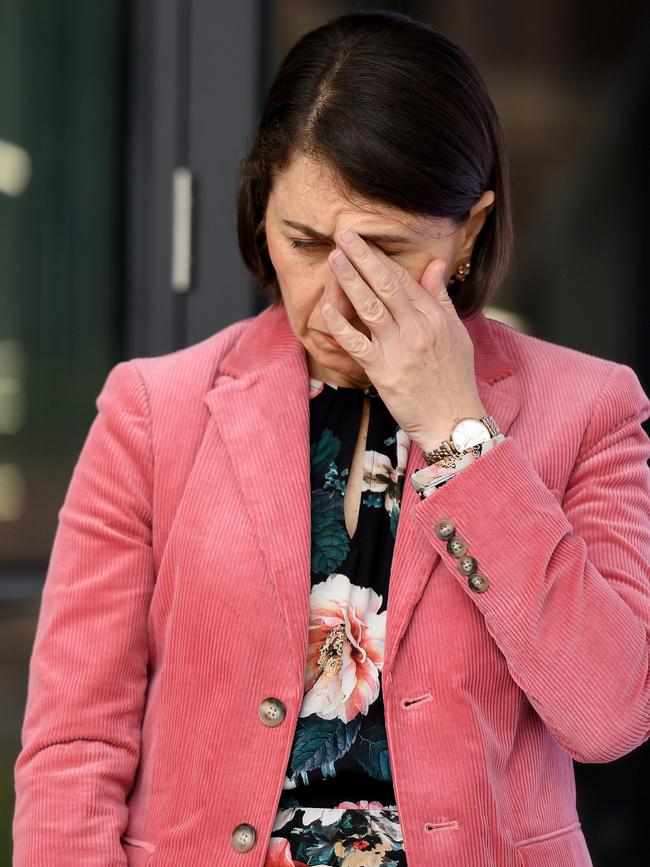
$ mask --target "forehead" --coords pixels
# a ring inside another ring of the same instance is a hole
[[[363,219],[365,225],[381,226],[383,230],[406,230],[415,235],[431,235],[433,230],[448,227],[447,221],[413,214],[366,198],[346,187],[339,176],[323,163],[315,161],[304,155],[295,156],[286,170],[275,176],[268,204],[279,220],[285,219],[306,224],[316,229],[324,230],[341,219]]]

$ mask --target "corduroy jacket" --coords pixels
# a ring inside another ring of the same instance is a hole
[[[31,659],[20,754],[15,764],[14,867],[263,867],[303,694],[310,584],[310,502],[308,372],[306,357],[282,307],[269,307],[181,351],[120,362],[110,370],[63,503],[49,563]],[[650,618],[650,441],[641,424],[650,414],[650,401],[631,367],[532,337],[479,313],[464,322],[472,338],[480,399],[507,437],[423,501],[409,485],[410,473],[425,465],[420,447],[411,442],[392,568],[383,673],[385,715],[393,780],[409,867],[589,867],[591,860],[576,810],[573,762],[608,762],[631,752],[650,736],[649,622]],[[446,520],[464,540],[489,585],[479,593],[470,585],[436,529]],[[279,726],[265,725],[258,709],[270,696],[283,702],[287,715]],[[243,822],[254,829],[255,843],[246,853],[233,848],[233,831]]]

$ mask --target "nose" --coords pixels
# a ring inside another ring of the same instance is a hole
[[[359,316],[353,304],[333,273],[329,264],[325,263],[326,272],[324,279],[324,286],[323,291],[317,303],[321,304],[327,302],[331,303],[345,318],[351,325],[364,333],[367,333],[367,329],[360,320]]]

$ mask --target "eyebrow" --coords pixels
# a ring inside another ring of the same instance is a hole
[[[388,233],[363,233],[358,232],[359,236],[366,241],[370,241],[377,244],[388,243],[405,244],[412,243],[411,239],[406,237]],[[313,238],[323,241],[327,241],[334,240],[329,237],[304,224],[287,220],[282,220],[284,224],[303,232]]]

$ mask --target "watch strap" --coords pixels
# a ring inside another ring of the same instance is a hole
[[[439,464],[444,467],[454,467],[459,456],[472,451],[479,457],[481,451],[475,446],[471,446],[467,449],[461,451],[457,449],[452,440],[450,434],[450,439],[444,441],[432,451],[427,452],[423,452],[424,459],[428,465]],[[487,428],[492,438],[501,433],[500,429],[492,416],[484,416],[479,419]]]
[[[422,500],[438,487],[444,484],[481,456],[485,454],[505,439],[505,435],[501,432],[494,437],[465,452],[457,457],[455,466],[449,467],[439,463],[423,467],[411,474],[411,484]]]

